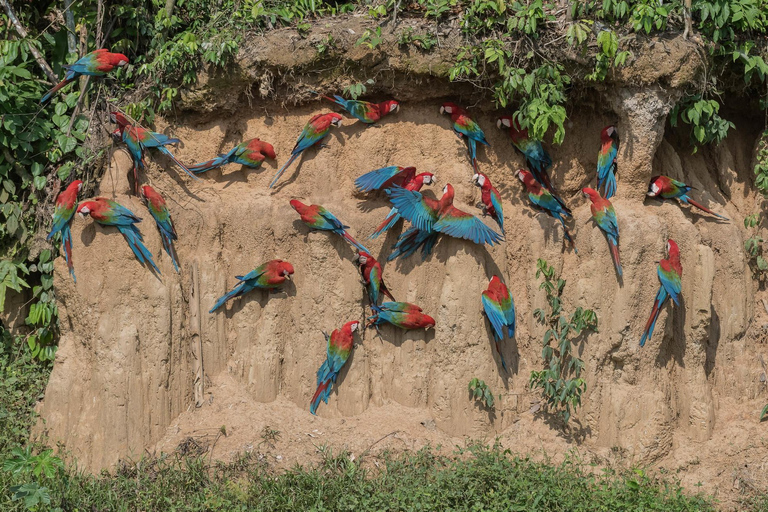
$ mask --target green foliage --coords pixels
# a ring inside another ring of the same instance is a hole
[[[720,104],[715,100],[704,100],[700,94],[685,97],[675,105],[670,114],[670,123],[672,127],[676,127],[679,120],[692,127],[690,138],[695,153],[700,144],[720,143],[727,135],[729,129],[736,128],[733,123],[724,119],[719,116]]]
[[[42,473],[35,483],[38,489],[44,488],[51,503],[45,509],[60,507],[64,510],[131,510],[304,511],[498,510],[511,511],[556,510],[651,510],[659,512],[713,512],[715,508],[709,498],[687,495],[677,483],[652,477],[641,471],[596,470],[588,465],[570,457],[558,465],[517,456],[497,444],[490,446],[474,443],[448,456],[440,455],[430,448],[398,455],[363,456],[353,459],[348,452],[333,453],[326,447],[320,447],[317,463],[278,471],[266,465],[262,454],[256,452],[239,457],[234,462],[208,464],[207,459],[166,455],[122,464],[114,474],[105,472],[96,476],[69,468],[51,478]],[[10,472],[2,471],[0,478],[6,499],[0,498],[7,512],[23,511],[23,503],[11,500],[18,478]],[[27,487],[24,492],[36,492]]]
[[[410,27],[406,27],[401,33],[398,42],[399,45],[404,46],[413,45],[422,50],[429,51],[437,45],[438,43],[437,37],[432,33],[428,33],[420,35],[414,35],[414,30]]]
[[[494,396],[492,392],[485,382],[476,378],[469,380],[468,389],[472,397],[483,404],[487,409],[494,409]]]
[[[366,93],[367,89],[366,84],[371,85],[375,83],[374,79],[369,79],[364,83],[355,83],[348,86],[343,89],[343,94],[350,97],[351,99],[355,100]]]
[[[578,307],[570,316],[564,315],[561,297],[567,281],[557,277],[554,269],[544,259],[538,259],[536,277],[544,277],[540,287],[546,294],[550,312],[538,308],[534,312],[534,317],[548,328],[544,335],[542,357],[546,366],[544,370],[531,372],[529,384],[532,388],[541,388],[548,412],[558,414],[567,425],[573,411],[581,404],[581,398],[586,388],[586,382],[581,378],[584,362],[575,355],[573,344],[571,337],[580,337],[584,331],[597,332],[597,316],[593,310]]]
[[[754,172],[756,176],[756,188],[766,197],[768,197],[768,129],[765,130],[757,144],[756,159],[756,164],[754,168]]]
[[[767,416],[768,418],[768,403],[762,410],[760,415],[760,419],[761,423]]]
[[[762,280],[764,274],[768,269],[768,263],[763,254],[763,245],[764,239],[758,235],[757,230],[760,218],[759,213],[755,213],[746,217],[744,221],[745,228],[751,231],[751,236],[745,240],[744,244],[748,257],[754,273]]]
[[[356,43],[356,46],[364,45],[370,49],[375,49],[383,40],[381,29],[381,27],[377,27],[373,30],[367,28],[360,38]]]

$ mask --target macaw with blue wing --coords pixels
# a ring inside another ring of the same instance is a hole
[[[132,211],[114,201],[101,197],[79,203],[77,211],[81,216],[89,215],[96,222],[102,225],[116,227],[124,237],[137,259],[143,264],[148,263],[158,274],[162,273],[154,263],[151,252],[144,246],[142,234],[135,224],[142,221]]]
[[[591,200],[591,206],[592,218],[601,230],[605,233],[610,249],[617,275],[621,277],[623,273],[620,260],[619,245],[619,229],[617,216],[614,208],[610,201],[600,196],[599,192],[590,188],[583,188],[582,193]]]
[[[359,250],[369,253],[371,252],[361,244],[346,231],[349,226],[345,225],[330,212],[320,205],[306,205],[295,199],[289,202],[300,216],[302,221],[311,229],[321,231],[330,231],[341,236]]]
[[[667,248],[668,258],[660,261],[657,267],[657,272],[661,285],[655,298],[651,314],[646,325],[640,341],[640,347],[643,347],[647,340],[651,339],[661,308],[670,297],[676,305],[679,305],[679,297],[682,285],[682,268],[679,255],[679,249],[676,243],[670,239],[667,243]]]
[[[497,222],[503,236],[505,234],[503,224],[504,220],[501,197],[497,189],[492,184],[489,178],[485,174],[477,173],[472,177],[472,182],[481,189],[481,197],[483,216],[488,215]]]
[[[228,152],[208,161],[199,163],[188,167],[193,173],[198,174],[232,163],[238,164],[255,169],[259,168],[266,158],[275,159],[276,155],[275,151],[272,145],[257,138],[253,138],[237,145]]]
[[[359,321],[350,321],[343,325],[342,329],[337,329],[332,332],[330,336],[323,331],[327,345],[326,354],[326,359],[317,372],[317,389],[310,403],[310,411],[314,416],[321,400],[327,404],[333,385],[336,381],[339,373],[344,365],[348,360],[354,346],[354,332],[359,328]]]
[[[328,134],[332,126],[337,127],[341,126],[342,116],[336,113],[328,113],[324,114],[319,114],[311,118],[302,131],[292,151],[291,156],[287,162],[279,169],[269,186],[270,189],[275,185],[285,171],[295,159],[299,157],[306,149],[321,142]]]
[[[477,143],[489,146],[483,131],[475,121],[470,117],[468,112],[463,108],[451,102],[446,102],[440,107],[440,114],[449,114],[451,117],[453,130],[459,138],[466,137],[469,154],[474,171],[478,173],[477,154]]]
[[[385,116],[391,113],[395,113],[399,111],[399,103],[394,100],[390,100],[377,104],[359,100],[347,100],[337,94],[333,98],[325,96],[322,97],[342,107],[352,116],[364,123],[371,124],[375,123]]]
[[[177,238],[175,228],[164,198],[149,185],[144,185],[141,190],[141,196],[155,222],[160,233],[164,249],[171,259],[175,270],[179,273],[179,268],[175,252],[174,242]]]
[[[424,329],[434,328],[436,322],[431,316],[424,314],[422,308],[414,304],[403,302],[386,302],[378,306],[372,305],[374,314],[368,318],[367,328],[373,326],[378,330],[378,326],[383,324],[388,323],[405,330]]]
[[[367,290],[371,305],[377,305],[381,293],[394,301],[396,300],[389,291],[383,280],[383,270],[380,263],[371,255],[364,251],[359,250],[357,258],[364,284]]]
[[[494,336],[496,350],[500,357],[503,369],[508,372],[507,366],[500,348],[500,341],[507,337],[512,338],[515,336],[516,322],[514,302],[507,287],[498,276],[494,275],[489,282],[488,289],[483,292],[481,297],[484,313],[491,324]],[[506,327],[506,337],[504,332]]]
[[[687,194],[692,188],[690,186],[666,176],[654,176],[651,180],[647,194],[650,197],[659,197],[663,199],[678,199],[681,203],[690,204],[705,212],[713,215],[724,220],[729,220],[729,219],[712,211],[690,198]]]
[[[556,192],[549,176],[547,169],[552,166],[552,160],[550,155],[544,148],[540,140],[535,140],[530,137],[527,129],[521,128],[517,120],[510,116],[503,116],[497,119],[497,127],[501,129],[508,128],[512,143],[516,150],[524,156],[528,168],[535,178],[542,186],[546,188],[554,195]]]
[[[617,189],[616,174],[617,165],[616,160],[620,141],[618,133],[615,126],[611,125],[604,128],[601,132],[601,148],[598,157],[597,172],[598,186],[598,190],[602,192],[605,199],[609,199],[615,195]]]
[[[217,300],[209,312],[212,313],[222,306],[229,300],[236,297],[241,296],[255,289],[260,289],[273,291],[283,285],[286,280],[291,280],[290,276],[294,274],[294,268],[289,262],[279,259],[275,259],[265,263],[243,276],[235,276],[239,282],[235,287]]]
[[[63,66],[67,71],[64,79],[49,91],[41,98],[40,103],[46,103],[58,91],[65,86],[83,75],[98,77],[102,77],[113,70],[117,67],[122,67],[128,64],[128,59],[125,55],[118,53],[112,53],[105,49],[98,49],[82,57],[73,64]]]
[[[543,187],[533,176],[531,172],[520,168],[515,175],[524,183],[529,199],[534,206],[560,221],[564,230],[565,239],[570,243],[576,253],[575,242],[566,226],[564,217],[571,217],[571,211],[560,202],[553,195],[548,189]]]
[[[62,237],[62,248],[69,271],[76,283],[72,255],[71,221],[74,216],[77,205],[77,195],[81,189],[83,182],[80,180],[75,180],[62,192],[58,196],[56,200],[53,216],[53,225],[51,231],[45,240],[50,241],[56,233],[60,232]]]

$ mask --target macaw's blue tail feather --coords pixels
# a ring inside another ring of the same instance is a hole
[[[168,149],[163,146],[159,146],[157,149],[161,151],[165,155],[169,157],[178,167],[188,175],[194,179],[199,181],[199,179],[194,173],[190,171],[190,169],[177,159]]]
[[[349,234],[346,230],[342,230],[339,234],[355,247],[362,251],[367,252],[365,253],[370,253],[370,251]]]
[[[70,273],[72,276],[75,283],[76,281],[72,256],[72,246],[71,231],[68,223],[64,225],[61,231],[62,235],[62,247],[67,265]]]
[[[439,235],[437,232],[430,233],[411,227],[401,235],[396,243],[393,247],[393,252],[387,257],[387,261],[391,261],[399,257],[406,258],[413,254],[420,247],[422,247],[422,255],[424,260],[431,253]]]
[[[288,167],[301,153],[294,153],[290,158],[277,172],[269,186],[269,188],[273,188],[274,186]]]
[[[154,262],[150,251],[146,248],[142,242],[142,236],[138,229],[134,225],[129,225],[131,227],[117,226],[118,230],[122,233],[137,259],[143,264],[148,262],[158,274],[162,274]]]
[[[237,284],[230,292],[228,292],[224,295],[218,299],[212,308],[208,313],[212,313],[219,308],[226,302],[231,299],[241,295],[249,291],[254,288],[248,286],[245,281],[243,281]]]
[[[43,104],[50,100],[52,96],[62,88],[73,81],[74,81],[75,77],[74,76],[70,77],[70,72],[68,72],[64,80],[63,80],[43,95],[40,101],[41,104]]]
[[[333,379],[329,378],[319,384],[317,389],[311,401],[310,406],[310,411],[314,416],[321,400],[327,404],[330,393],[332,389],[333,383]]]
[[[375,239],[383,233],[393,227],[401,217],[396,208],[392,208],[385,219],[380,225],[374,233],[369,236],[369,239]]]
[[[468,151],[473,168],[477,173],[476,153],[476,149],[477,145],[475,140],[468,136],[467,139]]]
[[[495,342],[496,350],[500,358],[501,363],[503,368],[506,373],[509,373],[505,360],[502,353],[500,345],[499,340],[495,340]]]
[[[600,183],[598,188],[603,190],[603,196],[605,199],[609,199],[615,195],[617,190],[617,184],[615,174],[615,163],[614,166],[609,169],[606,176],[604,180]]]
[[[169,236],[164,233],[161,233],[161,237],[165,251],[171,259],[175,269],[179,273],[179,268],[177,260],[175,253],[175,249],[173,245],[173,240]]]
[[[661,308],[669,297],[663,286],[660,286],[659,290],[655,299],[651,314],[647,323],[640,341],[640,347],[643,347],[646,341],[651,339]]]

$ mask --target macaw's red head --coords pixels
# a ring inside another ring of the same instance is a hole
[[[151,186],[147,185],[143,185],[140,190],[140,194],[142,199],[145,204],[149,201],[155,204],[164,204],[165,202],[160,194],[154,190]]]
[[[612,139],[618,141],[619,137],[618,138],[618,133],[614,125],[610,125],[606,127],[601,131],[601,141],[605,142]]]
[[[308,205],[303,204],[301,201],[294,199],[290,201],[290,204],[294,209],[296,211],[300,214],[302,214],[308,209]]]
[[[123,67],[129,63],[128,57],[123,54],[119,53],[109,53],[108,55],[109,59],[109,63],[114,66]]]
[[[326,114],[331,118],[330,124],[331,122],[331,126],[338,127],[342,125],[342,117],[340,114],[336,113],[328,113],[330,114]]]
[[[440,108],[440,114],[448,114],[450,115],[454,113],[458,113],[462,108],[454,103],[450,102],[444,102]]]
[[[75,180],[67,186],[66,191],[74,191],[78,192],[82,189],[83,181],[81,180]]]
[[[444,186],[443,191],[443,195],[440,200],[442,204],[444,201],[452,202],[453,198],[455,194],[454,189],[450,183],[449,183]]]
[[[489,282],[488,290],[494,290],[504,285],[503,284],[501,280],[497,275],[493,275]]]
[[[121,129],[131,124],[129,120],[120,112],[110,112],[110,118],[111,122],[118,124]]]
[[[382,114],[395,113],[399,111],[399,102],[394,100],[389,100],[384,102],[380,105]]]
[[[668,238],[667,244],[667,248],[666,246],[668,257],[671,259],[675,259],[679,258],[679,248],[677,244],[674,240]]]
[[[350,335],[355,332],[358,328],[360,323],[359,321],[351,321],[346,323],[343,326],[341,331]]]
[[[423,184],[428,185],[435,183],[436,179],[434,174],[429,172],[423,172],[425,173],[421,173],[417,176],[421,177],[422,181]]]
[[[276,153],[273,146],[269,143],[257,139],[257,150],[261,153],[267,157],[271,159],[276,159]]]
[[[659,195],[663,190],[665,186],[665,181],[663,176],[655,176],[651,178],[648,189],[647,196],[651,197],[655,197]]]
[[[118,142],[122,140],[123,131],[123,127],[120,127],[111,132],[111,134],[110,134],[114,141]]]
[[[358,262],[361,267],[366,265],[370,258],[371,259],[372,259],[370,254],[364,251],[358,249],[358,253],[357,258]]]
[[[79,204],[76,212],[84,218],[87,214],[88,215],[97,208],[97,203],[94,201],[84,201]]]
[[[282,260],[274,260],[274,261],[278,275],[282,276],[289,280],[291,279],[290,275],[294,274],[294,268],[289,262]]]
[[[487,182],[490,186],[490,181],[487,177],[487,176],[482,173],[477,172],[479,173],[474,174],[472,178],[472,183],[481,188],[483,188]]]
[[[430,316],[425,314],[421,314],[422,318],[421,319],[421,326],[425,328],[427,330],[435,327],[435,319]]]
[[[600,193],[595,190],[591,188],[587,187],[586,187],[582,189],[582,193],[583,193],[585,197],[587,197],[593,202],[598,199],[601,198]]]
[[[532,182],[535,181],[532,175],[528,170],[522,169],[518,169],[515,174],[516,177],[525,184],[527,185]]]

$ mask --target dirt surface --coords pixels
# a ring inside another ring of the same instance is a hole
[[[514,451],[559,458],[572,449],[601,464],[645,465],[675,473],[692,490],[716,494],[729,509],[742,492],[767,488],[768,438],[757,418],[766,401],[765,362],[768,357],[768,317],[744,256],[742,219],[762,205],[752,186],[751,155],[758,131],[745,120],[721,146],[691,154],[687,141],[665,132],[665,119],[675,93],[657,86],[622,86],[589,96],[569,111],[566,142],[551,149],[554,181],[575,213],[572,226],[580,254],[564,249],[559,225],[529,207],[512,173],[524,163],[495,124],[496,112],[485,102],[472,109],[491,145],[480,150],[480,166],[502,192],[507,242],[491,248],[443,238],[430,258],[384,264],[385,281],[398,299],[417,303],[437,320],[436,331],[405,333],[383,328],[381,339],[368,330],[360,339],[331,396],[314,418],[307,409],[326,350],[321,332],[363,317],[364,294],[349,246],[337,236],[308,232],[287,202],[294,197],[328,207],[383,261],[401,228],[374,241],[366,240],[390,208],[382,195],[355,192],[354,178],[384,165],[411,165],[435,172],[439,183],[428,192],[438,195],[446,182],[455,185],[457,206],[472,212],[479,197],[463,143],[451,132],[448,118],[438,113],[445,85],[403,102],[401,112],[370,128],[349,119],[327,139],[328,148],[308,150],[272,191],[266,188],[279,164],[285,161],[308,117],[334,108],[319,100],[295,106],[257,96],[238,110],[191,102],[184,114],[157,128],[185,141],[175,154],[184,162],[203,161],[243,140],[256,136],[275,145],[279,159],[256,171],[234,165],[207,173],[200,183],[179,175],[160,158],[150,165],[146,180],[167,199],[176,226],[181,273],[175,274],[147,210],[128,194],[130,159],[119,147],[98,189],[145,218],[140,227],[163,274],[160,279],[138,263],[118,232],[76,217],[72,228],[77,285],[69,278],[63,258],[56,261],[55,287],[60,303],[62,339],[41,412],[40,430],[67,446],[85,468],[97,470],[146,451],[170,451],[189,438],[204,437],[216,458],[258,448],[286,467],[313,460],[322,445],[361,454],[439,444],[448,447],[473,439],[499,440]],[[538,395],[527,388],[530,371],[539,369],[543,328],[534,321],[532,311],[546,304],[535,275],[536,258],[545,258],[567,279],[564,300],[568,312],[579,305],[596,309],[601,328],[583,344],[587,386],[584,404],[566,432],[537,412]],[[600,128],[615,121],[621,136],[618,195],[613,200],[619,217],[624,280],[617,282],[604,236],[593,224],[580,188],[594,183]],[[481,311],[480,296],[492,274],[503,275],[515,298],[518,326],[516,339],[503,344],[512,375],[504,376]],[[653,339],[641,350],[637,344],[658,287],[654,264],[662,257],[667,236],[679,242],[683,269],[682,307],[663,309]],[[272,258],[288,259],[296,269],[293,282],[278,294],[254,292],[209,315],[214,300],[235,284],[235,277]],[[672,203],[643,200],[649,177],[660,172],[694,185],[696,199],[734,220],[725,223]],[[466,385],[473,376],[484,380],[501,397],[492,413],[471,401]],[[200,361],[206,378],[196,407],[194,369]],[[264,427],[280,431],[279,439],[267,442]],[[203,354],[195,355],[198,335]]]

